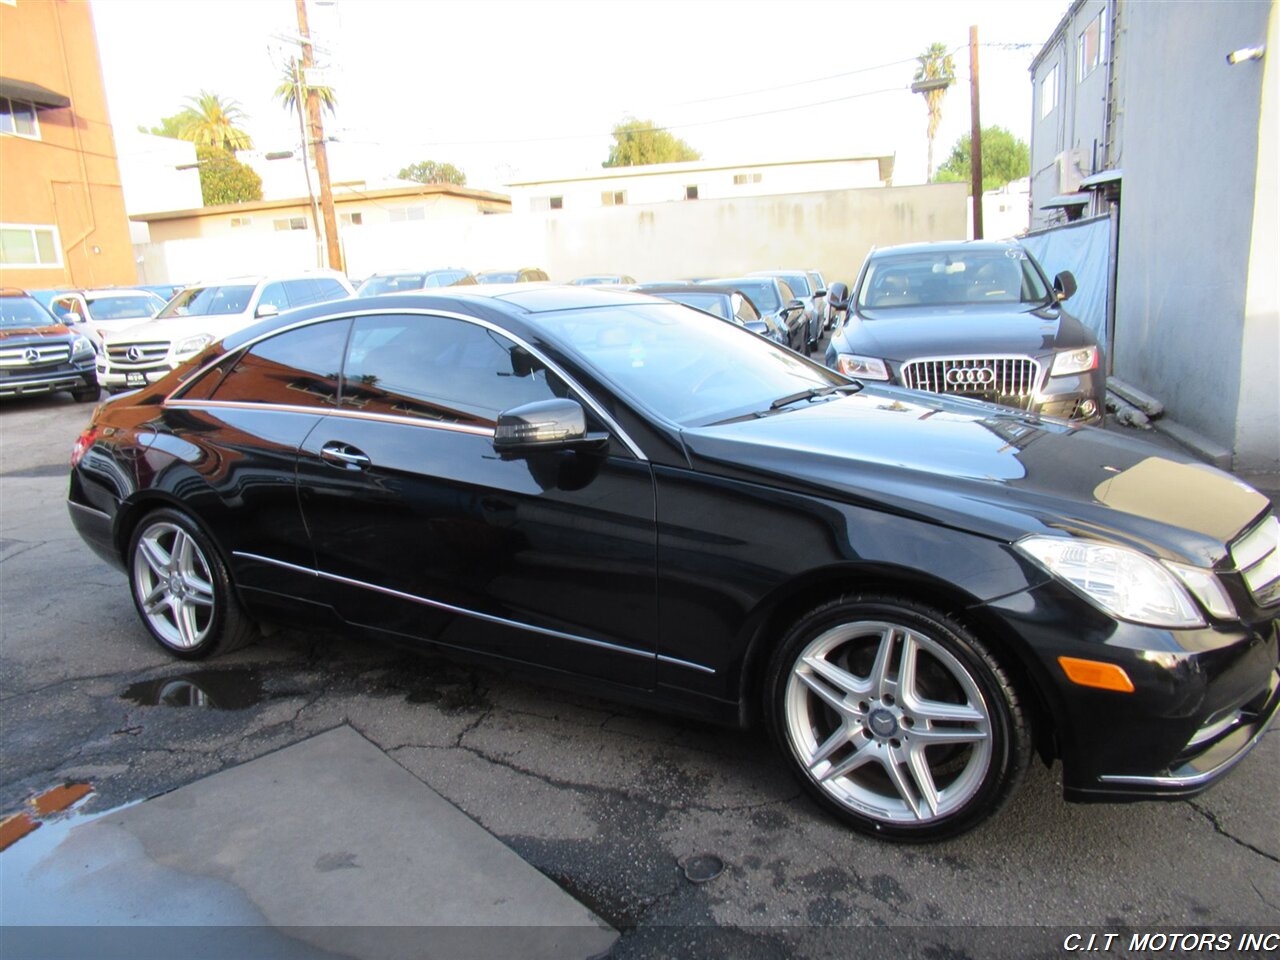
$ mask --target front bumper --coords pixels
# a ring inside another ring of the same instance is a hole
[[[146,367],[130,368],[117,367],[99,356],[97,370],[98,383],[110,392],[138,389],[161,380],[180,364],[176,362],[166,362]]]
[[[1255,610],[1245,622],[1221,623],[1197,629],[1170,630],[1116,621],[1054,581],[995,602],[984,609],[1025,640],[1031,658],[1025,663],[1051,722],[1057,754],[1063,763],[1064,797],[1078,802],[1190,797],[1210,787],[1239,763],[1259,741],[1280,710],[1280,612]],[[1134,692],[1124,693],[1071,684],[1057,661],[1060,655],[1119,665],[1133,682]]]
[[[19,367],[7,368],[0,372],[0,396],[21,396],[63,391],[76,391],[96,386],[95,357],[91,355],[84,358],[70,360],[53,368],[30,370]]]

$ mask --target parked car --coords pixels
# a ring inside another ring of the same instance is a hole
[[[1051,284],[1033,257],[1015,241],[977,241],[905,245],[874,250],[866,259],[852,295],[847,298],[847,317],[831,338],[825,357],[827,365],[859,379],[888,381],[919,390],[968,397],[1086,423],[1100,423],[1104,417],[1105,369],[1096,337],[1061,305],[1077,289],[1073,276],[1064,271]]]
[[[806,352],[811,352],[818,348],[823,332],[823,300],[826,294],[825,288],[814,288],[809,272],[801,270],[755,271],[748,276],[774,276],[786,282],[796,296],[804,305],[804,318],[806,326]]]
[[[75,324],[78,331],[89,337],[97,352],[101,353],[106,335],[128,329],[154,317],[165,306],[166,301],[155,294],[145,290],[116,288],[104,288],[61,293],[51,301],[50,308],[54,315],[65,323]]]
[[[1133,438],[984,405],[851,379],[714,316],[642,295],[542,286],[486,292],[484,287],[320,305],[262,321],[202,350],[157,384],[102,404],[72,451],[70,518],[89,546],[126,572],[141,622],[160,645],[181,659],[203,658],[252,640],[255,620],[336,623],[543,671],[538,675],[650,706],[739,725],[762,717],[794,775],[817,801],[855,829],[885,839],[920,841],[955,835],[986,819],[1013,791],[1032,755],[1060,759],[1065,794],[1071,801],[1193,796],[1228,773],[1260,739],[1280,707],[1280,526],[1266,498],[1225,473]]]
[[[354,292],[344,275],[330,271],[314,271],[295,274],[241,277],[192,285],[173,298],[152,321],[106,336],[97,367],[98,381],[110,392],[139,388],[160,379],[214,341],[259,319],[298,307],[352,296]]]
[[[613,274],[609,275],[594,275],[576,278],[568,282],[572,285],[609,285],[622,286],[636,284],[634,278],[627,275]]]
[[[788,344],[788,334],[772,315],[760,313],[745,293],[733,287],[691,283],[674,283],[666,285],[649,285],[643,290],[646,294],[690,306],[728,321],[733,322],[784,346]]]
[[[68,390],[77,402],[91,402],[99,398],[94,349],[88,338],[64,325],[37,300],[22,289],[4,287],[0,292],[0,396],[21,396]]]
[[[824,331],[833,327],[835,312],[831,304],[828,285],[820,272],[816,270],[807,270],[806,274],[810,280],[810,284],[816,291],[820,291],[821,295],[817,297],[822,328]]]
[[[477,282],[475,277],[467,270],[459,268],[445,268],[422,271],[411,270],[379,272],[372,275],[359,285],[356,290],[356,296],[363,297],[458,285],[473,285]]]
[[[787,345],[798,352],[805,353],[807,330],[803,303],[795,295],[786,281],[776,277],[747,276],[743,277],[703,280],[698,283],[737,289],[747,295],[761,314],[771,317],[776,324],[787,332]]]
[[[522,268],[511,270],[496,270],[484,271],[476,274],[476,281],[481,284],[503,284],[510,283],[548,281],[548,276],[543,270],[536,268]]]
[[[153,293],[161,298],[167,303],[174,296],[188,286],[188,284],[147,284],[143,285],[137,285],[130,289],[137,289]]]

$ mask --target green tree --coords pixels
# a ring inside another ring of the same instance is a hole
[[[188,98],[188,106],[181,116],[180,138],[193,142],[198,146],[215,146],[230,152],[252,148],[251,138],[240,126],[247,118],[237,101],[223,99],[210,91],[201,91],[198,96]]]
[[[262,179],[252,168],[236,159],[233,153],[216,146],[197,146],[197,153],[203,202],[206,206],[262,200]]]
[[[337,101],[336,95],[332,87],[321,85],[308,85],[300,77],[301,69],[295,57],[291,58],[288,64],[282,69],[281,81],[274,93],[275,98],[280,100],[286,110],[297,112],[301,105],[304,110],[309,91],[316,91],[322,110],[327,110],[332,115],[336,109]]]
[[[466,182],[465,172],[449,163],[440,163],[430,160],[425,160],[402,168],[397,175],[398,179],[412,180],[423,184],[436,183],[445,183],[460,186],[464,186]]]
[[[914,83],[934,81],[944,81],[955,82],[954,60],[942,43],[933,43],[917,58],[918,66],[913,78]],[[942,103],[947,91],[947,86],[922,91],[927,106],[928,118],[927,134],[928,142],[927,181],[933,179],[933,152],[934,142],[941,117]]]
[[[997,189],[1016,179],[1028,176],[1030,171],[1029,145],[1006,129],[998,126],[982,127],[981,136],[983,192]],[[966,133],[958,139],[946,160],[940,165],[934,178],[934,182],[971,182],[971,133]]]
[[[603,167],[623,167],[696,160],[701,159],[701,153],[668,131],[655,127],[652,121],[627,118],[615,126],[612,131],[615,142]]]
[[[190,110],[184,110],[172,115],[161,119],[159,125],[151,127],[139,125],[137,129],[141,133],[178,139],[182,139],[181,131],[190,118]]]

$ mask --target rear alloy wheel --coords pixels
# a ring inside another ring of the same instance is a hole
[[[146,516],[135,531],[130,548],[130,581],[136,609],[152,636],[167,650],[183,659],[198,659],[241,647],[253,637],[253,627],[236,600],[224,566],[206,536],[184,513],[164,508]]]
[[[1030,736],[1016,693],[1000,665],[966,628],[937,611],[911,601],[885,597],[846,598],[820,607],[797,624],[784,640],[772,662],[766,688],[771,729],[802,783],[820,802],[862,833],[899,841],[932,841],[962,833],[994,813],[1015,788],[1030,756]]]

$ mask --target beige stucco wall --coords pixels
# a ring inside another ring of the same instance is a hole
[[[645,280],[733,274],[768,268],[818,268],[828,281],[851,282],[870,248],[908,242],[964,239],[966,232],[966,185],[936,184],[919,186],[832,191],[781,196],[620,207],[527,216],[444,217],[408,223],[371,223],[342,231],[342,241],[349,274],[357,279],[382,269],[457,266],[473,270],[533,266],[545,268],[553,281],[565,281],[585,274],[618,271]],[[315,250],[309,232],[294,231],[171,241],[140,248],[149,281],[183,281],[195,276],[313,267]]]

